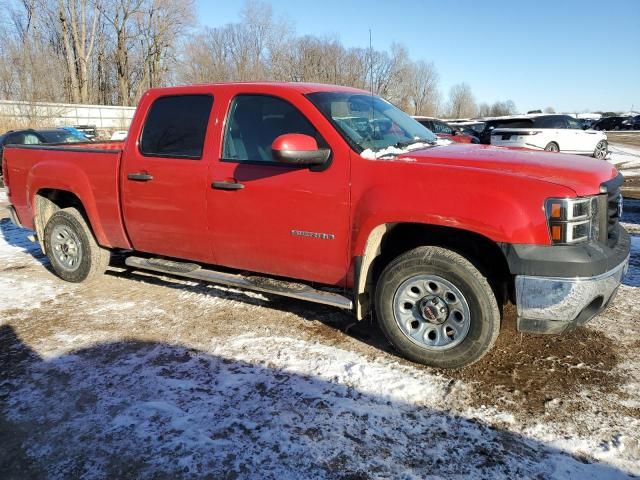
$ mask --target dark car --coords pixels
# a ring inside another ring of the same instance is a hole
[[[413,118],[417,120],[420,124],[424,126],[434,133],[437,137],[446,139],[458,143],[479,143],[477,136],[472,134],[468,134],[460,129],[452,126],[441,120],[422,116],[414,116]]]
[[[637,115],[632,117],[628,117],[621,123],[623,123],[624,129],[633,130],[640,130],[640,115]]]
[[[624,117],[616,116],[614,117],[609,117],[603,118],[593,124],[591,128],[595,130],[620,130],[625,129],[624,121],[630,117]]]
[[[496,119],[484,120],[484,125],[482,131],[479,132],[478,137],[481,144],[491,144],[491,133],[496,128],[525,128],[532,125],[532,120],[528,118],[504,118],[502,119]]]
[[[36,130],[32,129],[18,130],[10,131],[0,136],[0,164],[1,164],[4,147],[11,144],[46,144],[77,143],[91,141],[83,134],[71,132],[62,128],[55,129],[40,129]],[[2,186],[2,173],[0,170],[0,186]]]
[[[450,126],[459,129],[465,133],[467,133],[478,138],[480,133],[484,130],[484,125],[485,125],[483,121],[457,121],[453,122],[448,122]]]
[[[599,120],[592,119],[578,118],[577,120],[581,125],[583,130],[585,130],[592,129],[594,124]]]

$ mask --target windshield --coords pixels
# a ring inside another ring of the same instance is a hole
[[[52,130],[50,131],[42,131],[38,132],[41,137],[43,137],[46,143],[72,143],[87,142],[88,138],[68,131],[62,130]]]
[[[366,150],[377,152],[391,147],[404,148],[414,144],[425,146],[424,143],[435,143],[436,137],[431,131],[403,112],[388,102],[378,97],[362,93],[340,92],[319,92],[306,95],[309,99],[331,122],[348,142],[359,154]]]

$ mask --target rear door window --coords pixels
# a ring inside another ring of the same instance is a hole
[[[201,159],[203,151],[207,128],[213,102],[213,97],[209,95],[182,95],[157,98],[151,107],[146,119],[140,143],[140,150],[143,155],[159,157],[193,159]]]

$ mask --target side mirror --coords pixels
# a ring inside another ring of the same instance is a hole
[[[313,137],[303,134],[291,133],[279,136],[272,142],[272,153],[274,160],[278,162],[296,165],[306,165],[311,166],[325,164],[329,158],[331,151],[328,149],[319,149],[316,141]]]

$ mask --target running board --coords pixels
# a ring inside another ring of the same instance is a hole
[[[154,258],[145,258],[130,256],[125,259],[126,265],[130,267],[183,277],[196,280],[267,293],[274,294],[327,305],[349,310],[353,308],[352,300],[342,295],[312,288],[307,285],[258,276],[246,276],[205,269],[198,264],[178,262]]]

